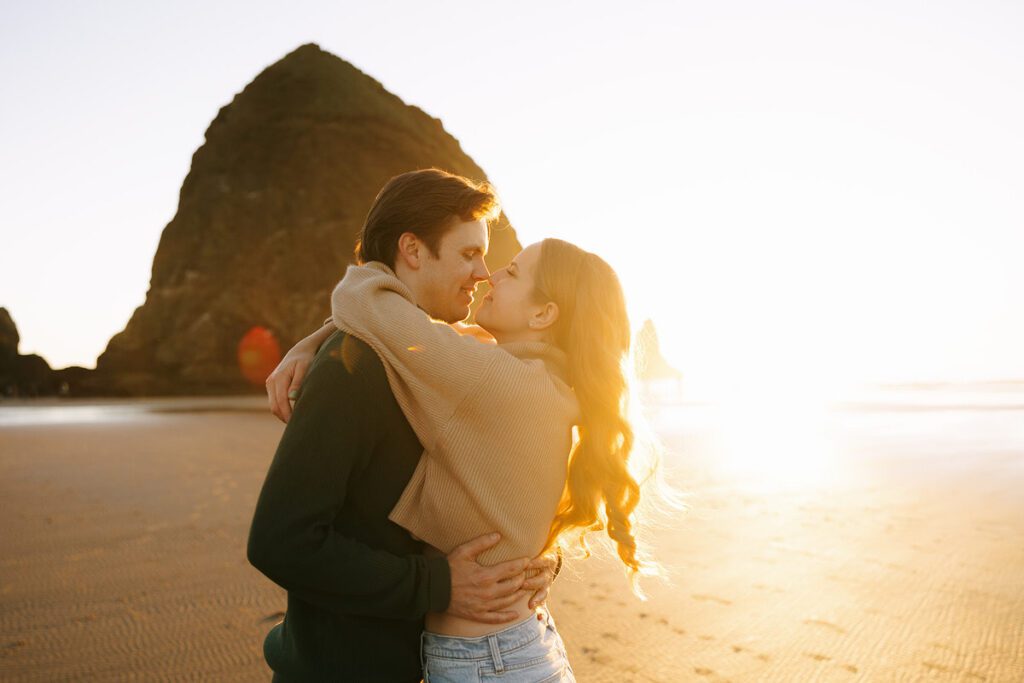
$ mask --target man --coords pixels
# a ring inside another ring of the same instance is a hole
[[[325,328],[304,342],[319,345],[328,334],[306,374],[294,412],[278,395],[273,382],[288,386],[289,377],[272,376],[267,385],[275,413],[288,422],[256,506],[247,552],[251,564],[289,592],[286,619],[271,630],[264,643],[264,655],[278,680],[420,681],[419,643],[425,613],[445,611],[489,624],[510,621],[515,614],[503,611],[525,591],[545,593],[552,574],[545,571],[527,581],[526,569],[552,569],[550,560],[524,558],[485,568],[474,558],[498,542],[496,535],[472,540],[445,557],[424,556],[423,544],[386,518],[414,471],[423,449],[392,394],[382,363],[372,350],[356,338]],[[455,323],[467,317],[476,284],[489,276],[483,259],[488,245],[488,221],[498,216],[498,200],[489,186],[433,169],[399,175],[384,185],[368,215],[356,250],[357,260],[388,263],[412,292],[419,306],[436,318]],[[395,259],[400,246],[404,257]]]

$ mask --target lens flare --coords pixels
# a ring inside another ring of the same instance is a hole
[[[254,385],[262,385],[281,359],[280,347],[273,333],[267,328],[260,326],[253,326],[241,339],[238,346],[238,361],[240,372],[247,381]]]

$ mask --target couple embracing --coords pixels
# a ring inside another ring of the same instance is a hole
[[[431,168],[396,176],[380,191],[368,215],[356,249],[356,261],[333,292],[331,320],[292,349],[267,381],[272,410],[288,422],[257,503],[248,545],[249,562],[289,593],[286,617],[265,638],[264,653],[277,681],[574,681],[564,646],[544,602],[570,538],[582,543],[582,532],[605,528],[631,578],[642,569],[632,528],[641,488],[628,467],[635,437],[626,413],[627,383],[624,371],[631,331],[617,274],[602,259],[566,242],[551,238],[524,248],[508,265],[490,274],[484,262],[491,223],[501,211],[492,187]],[[476,325],[465,325],[476,285],[486,279],[491,286],[476,313]]]

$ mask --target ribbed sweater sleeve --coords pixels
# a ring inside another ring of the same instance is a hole
[[[332,295],[332,313],[336,327],[364,341],[376,351],[383,361],[391,385],[420,441],[428,453],[434,449],[439,434],[450,421],[457,407],[495,364],[516,365],[518,361],[501,348],[458,333],[447,323],[434,320],[415,305],[411,291],[385,264],[372,262],[363,266],[350,266]]]

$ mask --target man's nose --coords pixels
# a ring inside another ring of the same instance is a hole
[[[474,280],[478,281],[489,280],[489,273],[486,265],[481,258],[474,269],[472,276]]]

